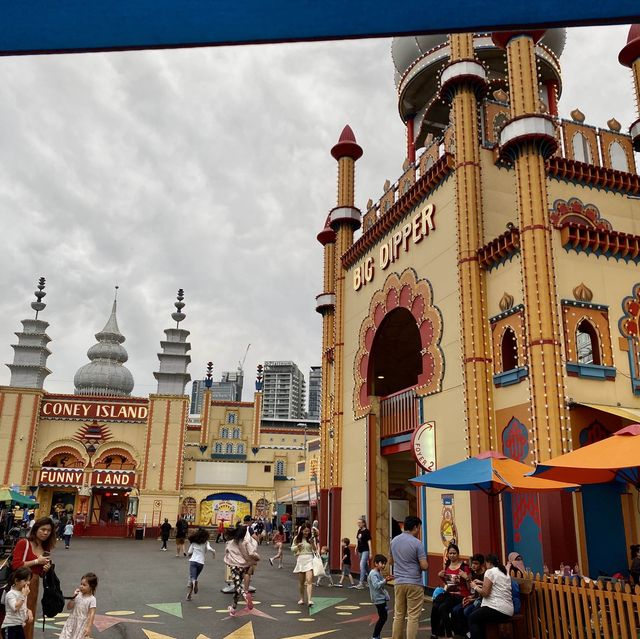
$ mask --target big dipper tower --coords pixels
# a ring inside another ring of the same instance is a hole
[[[361,211],[354,206],[355,194],[355,162],[362,156],[363,150],[357,143],[351,128],[347,125],[343,130],[337,143],[330,151],[338,163],[337,206],[330,211],[325,228],[317,238],[324,246],[324,291],[317,299],[316,308],[323,316],[323,356],[322,360],[323,392],[321,430],[325,439],[323,449],[321,488],[325,490],[331,487],[332,499],[338,509],[342,484],[342,451],[344,404],[343,392],[344,343],[345,270],[341,257],[353,243],[354,233],[361,225]],[[323,517],[331,518],[326,506],[323,510]],[[337,544],[339,535],[331,535]],[[339,552],[337,545],[331,552]]]

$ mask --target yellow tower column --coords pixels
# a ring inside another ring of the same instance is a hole
[[[352,246],[354,231],[361,226],[361,211],[354,206],[355,163],[362,155],[362,148],[357,144],[352,129],[347,125],[343,129],[337,144],[331,149],[331,153],[338,163],[337,206],[329,213],[329,225],[335,233],[334,256],[334,280],[335,306],[333,348],[333,408],[329,430],[329,436],[332,441],[333,452],[331,459],[330,482],[331,486],[342,486],[342,475],[343,453],[342,447],[344,412],[344,320],[345,288],[345,271],[340,257]]]
[[[451,120],[454,129],[457,208],[457,243],[463,366],[466,401],[466,413],[469,453],[473,455],[496,446],[493,422],[491,348],[485,297],[485,276],[479,265],[478,250],[483,242],[481,183],[478,119],[478,95],[486,88],[486,76],[484,68],[474,57],[472,34],[455,34],[450,36],[451,60],[441,75],[441,94],[452,103]]]
[[[559,316],[552,250],[552,229],[549,223],[545,161],[557,148],[554,124],[552,118],[539,112],[539,83],[536,69],[535,44],[544,35],[544,31],[527,33],[502,32],[493,34],[494,43],[507,49],[511,111],[511,119],[503,128],[500,135],[500,154],[515,163],[517,204],[519,215],[520,249],[527,336],[527,363],[529,371],[532,442],[536,461],[543,461],[567,451],[570,447],[561,357]]]
[[[640,24],[635,24],[630,27],[626,46],[621,51],[619,55],[619,62],[623,65],[631,68],[633,76],[638,113],[640,116]],[[630,133],[633,143],[635,151],[640,152],[640,117],[630,126]]]
[[[320,429],[321,443],[320,478],[320,487],[323,492],[335,484],[333,474],[335,470],[332,463],[333,453],[332,425],[333,405],[333,382],[335,307],[335,248],[336,234],[330,226],[328,217],[324,229],[318,234],[317,239],[324,247],[323,292],[316,297],[316,311],[322,315],[321,402]]]

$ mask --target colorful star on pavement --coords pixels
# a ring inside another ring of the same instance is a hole
[[[369,620],[369,626],[373,625],[377,622],[378,618],[377,611],[376,613],[368,614],[352,618],[353,619],[342,621],[337,623],[342,624],[347,624],[360,622]],[[391,619],[392,617],[391,611],[388,612]]]
[[[166,613],[183,619],[182,608],[182,604],[179,602],[174,602],[171,603],[145,604],[148,606]]]
[[[101,615],[95,614],[94,625],[100,633],[120,623],[136,623],[140,624],[142,623],[149,624],[160,623],[147,620],[143,621],[129,618]]]
[[[227,619],[252,615],[255,616],[273,620],[277,619],[261,611],[254,607],[251,609],[246,608],[237,609],[234,616],[228,615]]]

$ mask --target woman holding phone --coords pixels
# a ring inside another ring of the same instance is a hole
[[[13,553],[12,570],[25,566],[31,569],[32,575],[29,586],[30,590],[27,600],[27,608],[33,613],[32,621],[26,624],[24,628],[25,639],[33,639],[34,623],[38,599],[40,577],[51,567],[50,553],[55,545],[54,522],[50,517],[43,517],[35,521],[27,537],[19,540],[16,544]]]

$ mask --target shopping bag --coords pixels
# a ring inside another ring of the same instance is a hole
[[[314,577],[326,576],[322,560],[318,554],[314,554],[312,561],[312,565]]]

